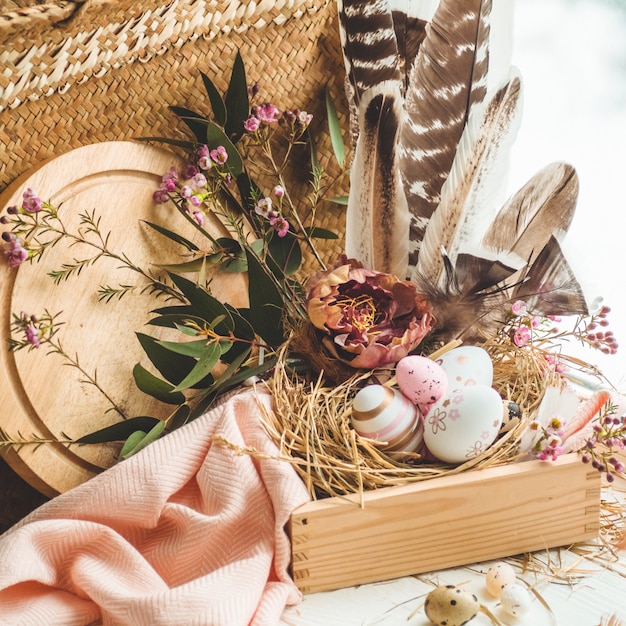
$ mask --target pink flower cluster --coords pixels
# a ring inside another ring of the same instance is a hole
[[[270,103],[254,106],[248,119],[243,124],[245,131],[249,133],[255,133],[260,130],[263,126],[268,126],[276,123],[285,124],[289,124],[300,132],[303,132],[311,123],[313,116],[305,111],[295,110],[293,111],[289,110],[282,112],[274,105]]]
[[[171,199],[182,199],[181,208],[191,214],[198,225],[203,226],[205,218],[201,208],[209,193],[209,181],[206,172],[215,168],[214,174],[223,177],[227,184],[231,182],[231,174],[220,168],[228,162],[228,153],[225,147],[221,145],[211,151],[207,145],[202,145],[196,151],[196,164],[187,164],[180,174],[176,167],[171,167],[162,177],[160,186],[153,194],[153,199],[156,204],[162,204]]]
[[[278,211],[274,209],[272,199],[268,197],[263,197],[256,203],[255,210],[256,214],[268,220],[269,224],[276,232],[279,237],[285,237],[290,227],[289,223]],[[275,195],[280,198],[284,195],[284,189],[280,186],[275,186],[274,191]]]
[[[9,231],[2,232],[2,238],[4,242],[4,253],[8,263],[11,268],[16,268],[29,258],[29,251],[20,237]],[[8,215],[27,214],[35,214],[40,212],[43,206],[43,202],[30,187],[23,192],[22,207],[13,206],[7,208]],[[6,216],[1,216],[0,223],[5,224],[10,223],[10,219]]]

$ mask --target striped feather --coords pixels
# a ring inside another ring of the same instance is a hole
[[[430,285],[435,288],[443,288],[447,281],[446,266],[442,249],[446,252],[453,267],[457,254],[466,251],[481,239],[487,229],[490,218],[485,201],[487,182],[492,177],[501,154],[507,155],[519,121],[521,80],[516,76],[493,96],[486,107],[484,117],[478,113],[472,117],[459,147],[452,170],[443,190],[440,204],[428,223],[424,236],[417,265],[412,278],[419,284]],[[475,128],[475,117],[483,121]]]
[[[484,99],[486,92],[488,61],[489,14],[492,0],[442,0],[429,27],[426,39],[421,47],[411,74],[405,105],[406,115],[400,134],[400,164],[405,192],[412,216],[410,238],[411,243],[410,266],[415,266],[428,221],[439,204],[441,189],[450,171],[458,145],[473,106]]]
[[[525,300],[530,311],[538,314],[549,315],[588,314],[588,308],[586,299],[582,289],[565,257],[557,238],[552,236],[537,258],[527,269],[524,282],[513,289],[512,300]]]
[[[502,207],[482,241],[482,246],[497,251],[511,251],[521,258],[530,265],[548,242],[551,236],[559,232],[567,232],[572,221],[577,200],[579,187],[578,177],[572,165],[560,162],[555,162],[546,166],[536,174]]]
[[[368,268],[391,273],[402,278],[406,277],[408,256],[408,233],[409,215],[398,171],[397,156],[397,136],[402,109],[402,100],[398,83],[392,80],[364,93],[360,104],[359,126],[360,130],[351,171],[351,184],[346,219],[346,255],[360,261]]]

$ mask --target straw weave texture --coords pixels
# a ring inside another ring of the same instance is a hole
[[[314,113],[313,131],[325,128],[324,90],[329,85],[344,121],[347,117],[343,100],[344,73],[338,34],[335,2],[330,0],[237,1],[179,0],[160,6],[157,2],[128,0],[89,2],[57,2],[45,4],[0,0],[0,188],[1,192],[12,180],[48,159],[89,143],[153,136],[174,136],[178,122],[167,106],[180,105],[208,114],[199,69],[211,77],[223,93],[237,50],[241,51],[250,82],[258,81],[263,96],[281,108],[299,108]],[[8,526],[41,501],[27,488],[2,465],[3,492],[0,496],[0,528]],[[320,225],[342,234],[344,215],[343,209],[327,203]],[[332,169],[328,138],[319,144],[321,166]],[[335,257],[343,248],[342,238],[321,250],[325,258]],[[19,501],[20,507],[7,506],[13,500]]]

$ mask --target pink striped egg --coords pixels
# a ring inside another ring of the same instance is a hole
[[[369,385],[360,390],[356,395],[353,402],[351,420],[354,429],[360,436],[386,444],[383,450],[393,452],[413,452],[418,450],[423,442],[423,425],[418,408],[397,389],[380,385]]]

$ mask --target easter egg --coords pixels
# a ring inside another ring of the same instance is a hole
[[[423,444],[423,425],[418,408],[397,389],[380,385],[369,385],[360,390],[355,396],[352,406],[351,422],[356,432],[363,437],[386,443],[385,450],[389,451],[414,452]]]
[[[516,576],[515,571],[511,565],[503,562],[498,562],[489,568],[486,574],[486,589],[494,597],[499,598],[504,588],[516,582]]]
[[[480,455],[490,446],[497,437],[503,418],[503,406],[501,397],[493,388],[483,385],[477,385],[453,390],[444,395],[430,410],[424,420],[424,442],[433,456],[442,461],[450,463],[461,463]]]
[[[493,381],[493,364],[489,355],[484,349],[477,346],[460,346],[442,354],[436,361],[446,373],[448,380],[448,389],[452,390],[458,388],[476,385],[482,385],[491,386]]]
[[[480,605],[475,595],[459,587],[452,585],[443,585],[437,587],[428,594],[424,605],[424,609],[427,617],[433,624],[451,626],[461,626],[474,618],[478,613],[480,609]]]
[[[421,414],[425,415],[433,404],[443,396],[447,389],[448,383],[446,373],[440,365],[431,359],[417,355],[409,355],[398,362],[396,368],[396,377],[398,386],[401,392],[420,408]]]
[[[500,598],[501,605],[504,612],[509,615],[515,617],[519,617],[529,610],[532,598],[529,591],[521,584],[515,583],[516,584],[507,585],[502,591]]]

